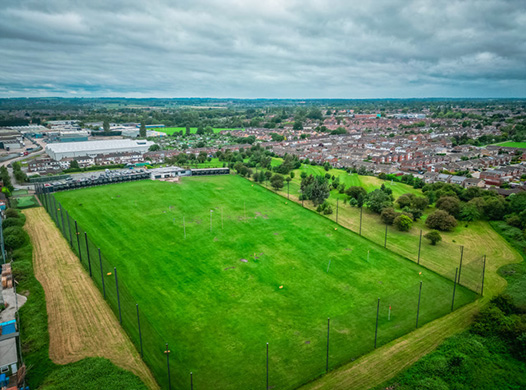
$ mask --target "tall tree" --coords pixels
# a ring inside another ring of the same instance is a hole
[[[103,125],[103,129],[105,133],[109,133],[110,131],[110,125],[108,120],[104,120]]]
[[[146,132],[146,128],[144,122],[142,122],[140,126],[139,135],[140,137],[145,138],[147,133]]]

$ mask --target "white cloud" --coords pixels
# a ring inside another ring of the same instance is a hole
[[[169,97],[192,96],[243,97],[357,97],[492,96],[526,96],[526,39],[526,2],[510,0],[471,0],[460,2],[419,0],[403,1],[378,0],[369,2],[332,1],[254,0],[114,1],[67,2],[62,0],[12,2],[0,9],[0,96],[54,95],[103,96],[150,96]]]

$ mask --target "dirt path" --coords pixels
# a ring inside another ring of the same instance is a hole
[[[69,246],[44,209],[40,208],[26,209],[24,213],[27,217],[25,228],[30,236],[34,249],[33,258],[35,275],[45,290],[50,338],[49,354],[52,361],[58,364],[65,364],[77,361],[87,357],[106,357],[118,366],[135,373],[150,389],[159,389],[151,373],[140,357],[137,351],[122,329],[113,313]]]

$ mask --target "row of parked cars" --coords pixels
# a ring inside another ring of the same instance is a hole
[[[141,180],[150,178],[150,174],[146,170],[142,169],[141,170],[113,171],[106,170],[108,171],[98,175],[85,176],[77,178],[71,177],[64,180],[44,184],[45,190],[52,192],[71,189],[121,182]]]

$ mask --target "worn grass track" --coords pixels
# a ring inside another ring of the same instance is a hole
[[[158,385],[131,342],[123,331],[114,315],[68,245],[43,208],[36,208],[23,211],[27,218],[25,227],[31,238],[34,248],[33,257],[35,275],[45,290],[50,338],[49,354],[52,361],[58,364],[65,364],[81,360],[86,357],[106,357],[118,366],[135,373],[149,388],[157,389]]]

